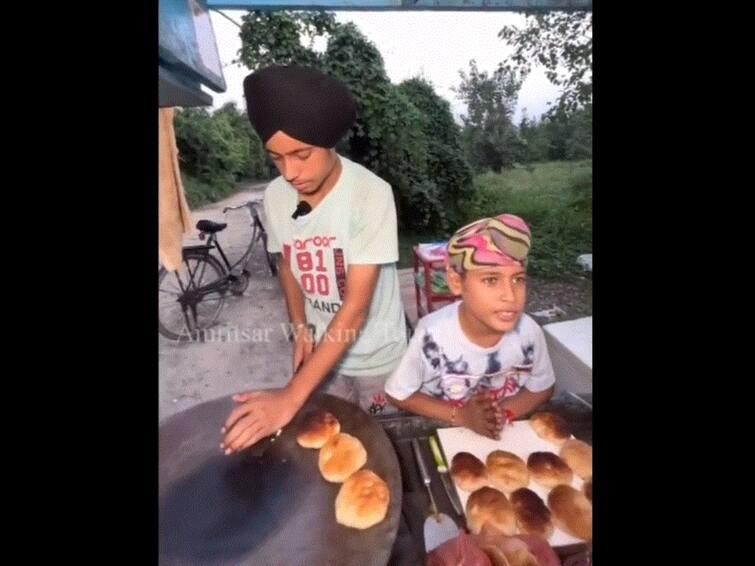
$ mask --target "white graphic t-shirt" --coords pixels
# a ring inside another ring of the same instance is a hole
[[[399,400],[403,400],[418,391],[443,400],[464,402],[481,390],[495,391],[497,398],[507,397],[515,394],[523,387],[533,392],[543,391],[555,383],[555,377],[542,330],[532,318],[524,313],[514,330],[505,334],[497,344],[489,348],[480,347],[468,340],[461,328],[459,321],[459,302],[455,302],[423,317],[418,323],[416,331],[400,364],[386,382],[386,393]]]
[[[397,221],[394,198],[390,185],[362,166],[341,156],[342,172],[335,186],[311,212],[294,220],[290,217],[298,204],[298,193],[281,176],[272,181],[265,190],[264,203],[268,233],[268,251],[283,254],[283,261],[288,262],[305,298],[305,310],[307,322],[315,325],[317,340],[321,339],[332,319],[344,303],[347,270],[350,265],[380,264],[380,271],[367,319],[356,341],[344,357],[336,370],[346,375],[361,376],[386,374],[394,370],[406,348],[406,334],[396,266],[398,258]]]

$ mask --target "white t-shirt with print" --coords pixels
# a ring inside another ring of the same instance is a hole
[[[386,382],[385,391],[395,399],[403,400],[418,391],[437,398],[450,401],[465,401],[481,390],[493,390],[498,398],[514,395],[523,387],[533,392],[544,391],[556,382],[543,331],[532,318],[524,313],[515,328],[502,336],[501,340],[493,347],[484,348],[471,342],[463,332],[459,322],[459,301],[442,308],[420,319],[407,351],[399,365]]]
[[[332,319],[344,303],[347,270],[350,265],[380,264],[380,272],[366,321],[357,340],[351,347],[336,369],[339,373],[355,376],[369,376],[389,373],[397,366],[406,348],[406,334],[396,266],[398,255],[397,223],[395,203],[390,185],[361,165],[339,155],[342,165],[341,175],[333,188],[311,212],[294,220],[290,217],[298,204],[298,192],[281,177],[274,179],[265,190],[264,206],[268,231],[268,252],[283,254],[283,260],[288,262],[304,296],[307,322],[316,325],[316,340],[321,340]]]

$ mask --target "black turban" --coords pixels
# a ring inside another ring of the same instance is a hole
[[[244,93],[250,122],[264,143],[279,130],[299,141],[319,147],[332,148],[346,135],[356,119],[356,105],[349,89],[340,81],[313,68],[292,65],[288,66],[272,66],[257,71],[247,76],[244,81]]]

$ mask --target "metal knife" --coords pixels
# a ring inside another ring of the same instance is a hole
[[[260,440],[248,449],[250,455],[256,458],[261,458],[270,447],[274,444],[277,439],[281,434],[283,429],[281,428],[274,434],[264,438]]]
[[[448,468],[446,464],[435,436],[429,435],[429,441],[430,447],[443,485],[448,498],[452,505],[455,511],[459,516],[463,516],[463,510],[454,485],[450,477]]]

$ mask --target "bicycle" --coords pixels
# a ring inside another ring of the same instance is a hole
[[[267,251],[267,235],[257,210],[260,202],[250,201],[239,206],[223,208],[223,214],[246,207],[251,215],[252,237],[247,249],[238,261],[232,266],[217,239],[217,234],[227,228],[227,223],[219,223],[208,220],[199,220],[196,225],[201,240],[208,239],[206,244],[184,246],[182,250],[183,260],[180,268],[172,273],[161,266],[158,275],[159,303],[159,333],[169,339],[180,341],[197,338],[216,322],[228,292],[237,296],[242,295],[248,286],[250,274],[248,267],[256,241],[261,241],[271,275],[275,276],[278,270],[274,255]],[[216,249],[223,263],[210,252]]]

